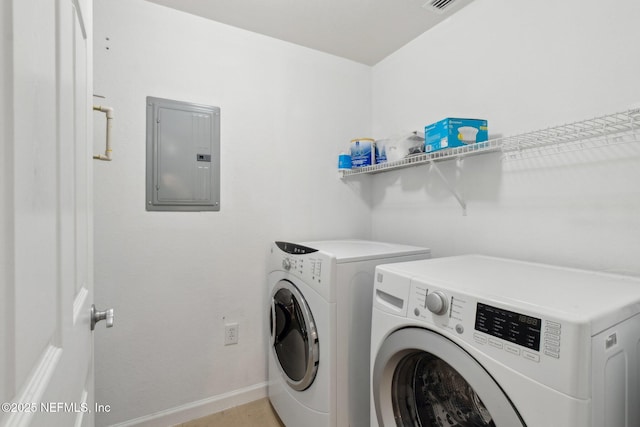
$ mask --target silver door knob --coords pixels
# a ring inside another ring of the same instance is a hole
[[[108,328],[113,327],[114,319],[114,309],[108,309],[104,311],[97,311],[94,304],[92,304],[90,318],[91,316],[91,329],[93,332],[96,323],[102,320],[106,320],[106,327]]]

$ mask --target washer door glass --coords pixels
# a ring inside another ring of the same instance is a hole
[[[317,332],[310,309],[297,287],[287,280],[281,280],[276,287],[272,299],[272,311],[271,315],[272,333],[272,347],[281,370],[288,384],[296,390],[304,390],[310,386],[315,378],[317,372],[319,357]]]
[[[398,330],[392,333],[382,342],[375,359],[372,378],[372,390],[376,414],[379,425],[434,427],[521,427],[525,424],[507,395],[483,366],[463,348],[438,333],[425,329],[412,327]]]
[[[392,391],[394,412],[401,420],[410,421],[410,425],[425,426],[495,427],[492,417],[484,404],[478,395],[464,378],[448,364],[438,357],[426,352],[416,352],[403,357],[399,362],[396,368],[392,384]]]

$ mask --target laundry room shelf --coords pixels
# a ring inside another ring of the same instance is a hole
[[[636,142],[640,142],[640,108],[606,115],[568,124],[561,125],[544,129],[507,137],[493,139],[483,142],[436,152],[415,155],[399,160],[340,172],[343,179],[352,176],[366,174],[375,174],[391,170],[427,164],[474,155],[478,155],[492,152],[501,151],[505,158],[521,158],[551,155],[605,146]]]

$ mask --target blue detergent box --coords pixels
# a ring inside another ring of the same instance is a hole
[[[425,127],[425,153],[428,153],[448,148],[463,146],[488,140],[488,131],[487,120],[479,119],[457,118],[446,118],[435,123],[429,125]]]
[[[375,160],[374,139],[370,138],[357,138],[352,140],[351,139],[350,151],[352,164],[352,168],[358,168],[368,166],[375,164]]]

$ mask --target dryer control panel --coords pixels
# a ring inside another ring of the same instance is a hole
[[[301,245],[293,243],[280,241],[275,242],[279,249],[286,253],[290,254],[294,254],[296,255],[313,253],[318,251],[317,249],[311,248]]]
[[[313,248],[293,243],[277,241],[272,249],[272,268],[278,270],[282,270],[300,279],[315,290],[326,299],[332,302],[332,289],[330,289],[332,266],[336,261],[319,250]]]

